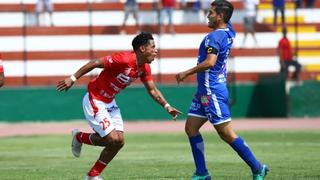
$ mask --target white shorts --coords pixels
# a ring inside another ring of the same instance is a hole
[[[121,115],[120,110],[117,105],[115,100],[114,100],[110,103],[105,103],[105,102],[90,98],[89,94],[87,92],[83,99],[83,110],[86,118],[89,123],[89,124],[93,129],[96,132],[102,137],[103,137],[109,134],[112,130],[123,131],[124,127],[123,126],[123,120]]]

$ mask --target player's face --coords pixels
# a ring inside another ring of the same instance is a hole
[[[211,7],[209,11],[207,16],[208,20],[208,27],[214,29],[216,29],[218,26],[218,21],[221,17],[221,15],[218,15],[215,10],[216,7],[212,6]]]
[[[150,63],[154,60],[157,55],[157,51],[154,40],[149,40],[149,45],[148,43],[145,47],[144,45],[144,50],[143,54],[145,58],[143,59],[145,59],[145,63]]]

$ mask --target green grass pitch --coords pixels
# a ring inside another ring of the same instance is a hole
[[[0,179],[25,180],[31,180],[84,179],[85,174],[91,167],[96,160],[100,152],[101,147],[83,146],[82,154],[80,158],[73,158],[70,148],[71,136],[60,135],[62,136],[42,136],[20,137],[0,138]],[[126,134],[126,144],[115,159],[111,162],[105,170],[102,175],[105,179],[134,180],[154,179],[158,180],[162,179],[166,180],[171,179],[189,179],[194,170],[194,166],[187,138],[183,133],[174,134]],[[238,134],[242,136],[259,159],[270,166],[271,170],[266,179],[273,180],[303,180],[320,179],[320,131],[285,131],[239,132]],[[251,179],[251,174],[249,169],[246,165],[229,146],[220,140],[215,132],[203,134],[206,143],[205,148],[208,169],[212,175],[212,179],[223,180],[247,180]]]

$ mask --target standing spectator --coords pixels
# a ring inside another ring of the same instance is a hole
[[[200,6],[204,16],[205,17],[207,16],[210,9],[211,4],[212,0],[200,0]],[[204,21],[206,21],[206,18],[204,18],[203,17]]]
[[[259,0],[244,0],[243,3],[244,8],[245,12],[244,21],[244,30],[243,47],[245,44],[245,42],[247,38],[248,33],[250,33],[252,36],[256,46],[257,44],[258,46],[257,38],[256,40],[254,25],[256,22],[258,8],[259,2]]]
[[[49,14],[50,24],[52,26],[54,26],[52,17],[53,9],[53,5],[51,1],[52,0],[38,0],[36,6],[37,25],[38,27],[40,24],[40,15],[44,13],[46,10]]]
[[[4,70],[2,61],[2,57],[0,53],[0,86],[1,88],[4,84]]]
[[[135,19],[136,32],[137,31],[138,33],[140,29],[139,26],[139,19],[138,15],[139,7],[137,2],[135,1],[137,0],[126,0],[124,7],[125,15],[124,13],[124,18],[121,30],[121,34],[125,34],[126,32],[125,28],[126,26],[126,22],[129,16],[129,14],[132,14],[134,19]]]
[[[287,37],[287,31],[285,28],[282,30],[283,36],[280,40],[278,46],[278,54],[280,62],[280,66],[281,66],[280,72],[284,75],[285,78],[288,78],[288,72],[289,66],[293,66],[295,67],[295,71],[293,74],[292,79],[294,80],[298,80],[299,78],[299,74],[301,69],[301,65],[296,61],[293,58],[292,48],[289,41]]]
[[[176,0],[161,0],[159,1],[160,17],[160,32],[161,34],[165,32],[164,17],[166,14],[168,18],[168,20],[169,30],[171,34],[175,34],[175,31],[172,19],[174,9],[176,6]]]
[[[274,14],[273,23],[274,26],[277,26],[277,16],[278,18],[277,14],[279,10],[281,14],[282,27],[284,28],[285,26],[285,0],[272,0]]]

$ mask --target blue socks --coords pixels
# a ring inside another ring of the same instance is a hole
[[[246,143],[240,138],[242,137],[238,137],[230,144],[231,146],[245,162],[249,165],[251,169],[254,174],[259,173],[259,172],[262,167],[262,166],[258,160],[255,157],[251,151]]]
[[[199,175],[207,175],[208,173],[205,162],[204,151],[204,144],[203,139],[200,133],[199,135],[191,137],[189,137],[189,141],[191,146],[192,151],[194,160],[196,167],[196,174]]]

